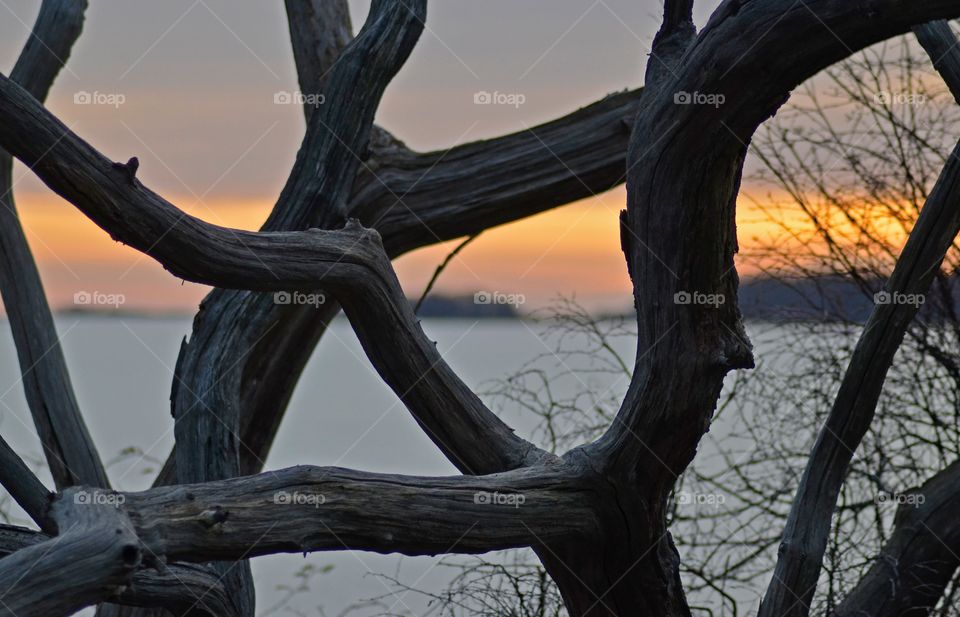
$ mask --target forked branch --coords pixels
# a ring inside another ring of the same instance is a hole
[[[79,138],[9,79],[0,77],[0,111],[8,121],[0,127],[0,143],[31,166],[43,181],[117,239],[155,258],[177,277],[220,287],[261,291],[313,291],[321,288],[330,290],[343,305],[371,361],[443,452],[467,470],[487,465],[513,469],[545,455],[517,435],[482,404],[478,397],[456,376],[420,328],[376,233],[353,224],[339,231],[310,230],[303,232],[254,232],[228,229],[206,223],[179,211]]]

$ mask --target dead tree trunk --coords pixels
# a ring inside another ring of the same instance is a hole
[[[59,65],[42,73],[45,86],[0,76],[0,145],[114,238],[151,256],[177,277],[213,286],[180,353],[172,395],[177,445],[155,488],[139,493],[111,492],[74,403],[62,358],[45,366],[30,403],[49,455],[63,458],[54,500],[9,448],[0,443],[0,481],[44,530],[1,529],[0,589],[16,615],[60,615],[104,601],[183,614],[252,615],[254,590],[245,559],[271,553],[350,549],[416,555],[533,547],[555,581],[572,616],[690,616],[680,577],[681,560],[667,528],[667,501],[711,421],[725,374],[754,363],[737,306],[735,203],[748,142],[800,82],[857,50],[926,22],[960,15],[960,1],[840,0],[723,2],[700,34],[692,25],[692,0],[668,0],[641,91],[617,95],[530,131],[433,154],[413,154],[372,122],[382,94],[415,45],[426,17],[426,0],[374,0],[364,29],[352,40],[345,1],[287,0],[301,88],[325,93],[328,104],[307,113],[307,131],[293,170],[263,231],[251,232],[218,227],[187,215],[142,184],[128,165],[108,160],[39,103]],[[639,332],[633,380],[617,417],[603,437],[557,458],[514,434],[449,367],[419,326],[389,260],[413,248],[483,230],[614,186],[626,180],[629,200],[621,218],[621,242],[633,286]],[[374,367],[441,451],[464,475],[446,478],[396,476],[330,468],[301,467],[258,474],[299,374],[328,322],[342,307]],[[806,615],[820,568],[822,540],[847,463],[828,437],[821,437],[811,457],[762,614]],[[890,614],[934,602],[958,564],[918,530],[920,523],[956,543],[958,526],[938,508],[955,508],[953,468],[929,482],[934,508],[905,517],[884,552],[909,564],[939,558],[937,572],[897,587],[879,604],[874,590],[885,581],[881,562],[848,598],[849,614]],[[826,430],[857,441],[911,312],[892,308],[876,310],[850,370],[851,386],[841,392]],[[960,169],[954,156],[930,197],[888,287],[921,293],[960,226]],[[9,315],[22,314],[27,301],[46,318],[13,323],[25,376],[35,337],[55,337],[32,259],[13,223],[0,239],[5,249],[0,279]],[[46,0],[36,30],[70,50],[78,14],[57,11],[83,4]],[[322,291],[337,301],[321,311],[273,303],[273,291]],[[26,292],[8,293],[18,272],[25,272]],[[487,503],[493,494],[517,507]],[[305,499],[286,504],[280,496],[292,493]]]

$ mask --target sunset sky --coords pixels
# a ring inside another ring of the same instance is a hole
[[[274,104],[274,93],[296,90],[296,79],[282,2],[219,0],[98,0],[91,2],[83,34],[47,105],[76,132],[116,161],[138,156],[140,180],[189,213],[218,224],[255,230],[265,218],[292,164],[304,127],[299,106]],[[440,0],[431,3],[426,30],[410,61],[388,90],[377,120],[415,149],[437,149],[522,129],[567,113],[610,92],[640,85],[648,47],[661,11],[658,0],[522,0],[524,11],[514,10],[518,0]],[[557,294],[574,294],[588,305],[620,309],[630,304],[627,276],[617,236],[617,213],[626,201],[622,188],[519,223],[489,231],[464,251],[443,276],[437,289],[448,294],[490,290],[525,294],[531,307],[542,305]],[[119,245],[38,182],[26,168],[17,165],[15,195],[53,306],[69,307],[78,290],[125,294],[127,308],[191,310],[207,290],[171,277],[150,259]],[[35,18],[40,0],[0,0],[0,58],[7,73]],[[447,245],[421,250],[395,262],[408,295],[417,296],[436,265],[451,247]],[[480,90],[522,94],[526,101],[519,107],[473,105],[473,94]],[[742,202],[740,221],[742,242],[765,232],[749,202]],[[361,26],[370,2],[352,1],[355,31]],[[76,104],[75,95],[85,92],[97,95],[102,104]],[[716,2],[698,3],[699,24]]]

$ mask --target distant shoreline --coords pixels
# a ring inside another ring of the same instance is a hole
[[[754,322],[789,323],[794,322],[865,322],[874,307],[874,298],[852,282],[835,276],[821,276],[792,280],[784,280],[764,277],[743,279],[739,289],[739,307],[745,319]],[[472,295],[433,295],[425,299],[416,314],[422,319],[521,320],[535,320],[550,315],[549,306],[533,311],[522,311],[526,298],[521,294],[509,294],[497,292],[479,292]],[[62,317],[79,316],[143,319],[190,319],[196,314],[193,310],[157,310],[104,306],[79,305],[55,309],[55,314]],[[620,312],[607,310],[595,312],[594,317],[598,320],[632,318],[633,309]],[[708,295],[701,292],[680,292],[681,299],[690,302],[701,296],[711,298],[719,294]],[[884,280],[869,281],[870,292],[877,293],[882,292]],[[418,300],[410,298],[411,305],[415,305]]]

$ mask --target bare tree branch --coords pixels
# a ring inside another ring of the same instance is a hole
[[[44,453],[56,485],[61,488],[78,483],[108,486],[108,478],[88,432],[77,403],[60,343],[38,271],[18,217],[13,197],[12,158],[0,149],[0,289],[17,349],[25,395],[44,449]],[[12,79],[38,100],[43,100],[80,34],[87,0],[44,0],[35,26],[11,74]]]
[[[926,293],[946,253],[960,229],[960,144],[950,158],[919,216],[884,291],[885,295],[871,313],[847,369],[830,413],[811,453],[786,524],[775,571],[760,611],[760,615],[806,614],[819,574],[835,504],[849,464],[874,415],[887,371],[919,304],[905,302],[897,298],[920,298]]]
[[[219,575],[208,567],[198,564],[166,564],[158,563],[149,568],[135,570],[129,584],[120,589],[120,594],[109,599],[120,604],[100,605],[97,614],[130,615],[138,614],[142,607],[158,609],[192,617],[233,617],[237,615]],[[50,535],[22,527],[10,525],[0,525],[0,557],[5,557],[28,547],[47,542],[47,546],[52,546],[56,539]],[[104,491],[101,495],[113,495]]]
[[[159,571],[151,569],[140,569],[135,572],[129,585],[116,597],[110,600],[117,604],[101,605],[97,615],[108,614],[120,616],[144,615],[144,609],[162,610],[169,614],[193,617],[240,617],[221,575],[207,565],[178,563],[159,566]]]
[[[775,569],[760,609],[760,616],[806,615],[816,588],[836,502],[851,460],[872,421],[888,370],[920,303],[909,298],[922,298],[927,292],[960,229],[960,150],[958,143],[919,215],[880,299],[872,311],[854,351],[828,417],[811,452],[786,523]],[[952,65],[951,58],[945,56],[942,66],[960,71],[960,64]],[[933,26],[920,37],[934,36],[938,26]]]
[[[956,100],[960,103],[960,50],[957,39],[947,21],[939,20],[916,26],[912,30],[932,61],[934,66],[944,80]]]
[[[605,544],[602,569],[623,574],[623,580],[608,593],[609,603],[625,612],[642,596],[656,614],[685,615],[690,610],[680,592],[679,558],[667,533],[667,503],[677,479],[693,459],[702,436],[708,430],[726,374],[732,369],[752,367],[753,359],[737,303],[738,278],[733,257],[737,250],[735,208],[747,145],[758,126],[784,103],[792,89],[824,68],[870,44],[906,31],[915,24],[960,14],[960,2],[943,0],[919,3],[902,0],[870,0],[853,4],[823,0],[793,4],[776,0],[724,1],[669,75],[653,89],[645,91],[628,152],[627,208],[621,219],[621,239],[634,289],[638,323],[638,347],[633,379],[613,425],[601,439],[580,451],[603,467],[622,497],[638,491],[632,508],[649,514],[629,527],[631,540],[648,551],[644,560],[636,561],[637,550],[620,550],[620,545]],[[546,559],[544,563],[565,594],[568,608],[576,614],[588,613],[596,600],[583,587],[604,589],[609,583],[585,579],[583,570],[574,577]]]
[[[219,287],[268,291],[329,289],[343,304],[371,361],[444,453],[467,470],[486,467],[515,468],[545,456],[496,417],[452,371],[418,325],[376,233],[354,223],[339,231],[309,230],[305,232],[249,232],[210,225],[178,210],[90,147],[8,79],[0,77],[0,110],[9,121],[0,126],[0,142],[22,160],[28,161],[40,178],[114,237],[156,259],[178,277]]]
[[[417,154],[401,149],[392,156],[383,157],[364,175],[361,171],[361,187],[351,200],[351,214],[380,232],[389,253],[394,257],[411,250],[435,243],[469,235],[568,203],[593,196],[624,183],[626,168],[625,148],[642,89],[612,95],[554,121],[495,139],[475,142],[433,153]]]
[[[346,0],[285,0],[290,35],[301,92],[314,97],[304,96],[304,111],[308,121],[324,94],[327,77],[344,49],[353,38],[349,7]]]
[[[50,535],[31,529],[15,525],[4,524],[0,524],[0,557],[5,557],[24,548],[46,541],[50,539]],[[54,524],[54,534],[56,529]]]
[[[668,80],[670,76],[674,75],[681,58],[695,38],[696,34],[692,13],[694,0],[664,0],[664,15],[661,27],[654,38],[649,60],[646,69],[645,83],[647,87],[655,87],[661,83]]]
[[[624,182],[626,138],[636,110],[640,90],[610,96],[560,119],[516,134],[461,146],[442,152],[415,155],[404,148],[373,148],[380,154],[361,171],[349,211],[380,231],[392,258],[407,250],[466,235],[591,196]],[[207,393],[207,405],[214,409],[237,406],[241,415],[241,467],[246,474],[260,471],[294,386],[329,320],[340,311],[337,303],[329,300],[319,307],[277,304],[273,296],[214,290],[194,323],[194,335],[186,352],[197,357],[191,364],[236,367],[227,377],[219,374],[208,382],[194,370],[181,373],[182,387]],[[173,462],[169,460],[157,480],[160,485],[174,482]],[[504,471],[474,466],[478,472]],[[243,324],[243,332],[236,331],[236,324]]]
[[[55,528],[49,517],[49,507],[52,496],[50,492],[2,437],[0,437],[0,483],[31,518],[46,532],[53,533]]]
[[[202,484],[161,487],[138,493],[124,493],[120,508],[129,515],[142,541],[155,553],[173,561],[229,560],[275,553],[351,549],[412,555],[455,553],[479,553],[502,548],[552,542],[587,532],[597,524],[590,500],[592,490],[570,467],[560,466],[526,469],[488,476],[418,477],[352,471],[348,469],[301,466],[244,477]]]
[[[794,87],[825,67],[870,44],[908,30],[912,25],[960,13],[960,2],[944,0],[922,3],[874,0],[856,5],[824,1],[792,5],[771,0],[746,3],[724,1],[687,51],[677,73],[654,94],[647,93],[631,140],[628,204],[622,234],[638,312],[639,335],[637,364],[628,394],[616,421],[596,447],[616,457],[624,455],[648,470],[658,466],[678,475],[692,458],[696,444],[708,426],[725,374],[733,368],[752,366],[752,355],[737,307],[738,278],[733,259],[736,250],[735,201],[748,142],[759,124],[776,111]],[[864,11],[874,17],[865,28]],[[668,492],[673,475],[661,488]],[[677,438],[678,426],[688,437]]]
[[[359,166],[355,153],[366,151],[374,114],[386,85],[403,63],[419,37],[425,16],[425,0],[410,3],[380,0],[372,4],[367,23],[360,35],[344,52],[329,78],[329,102],[312,115],[305,143],[316,147],[301,152],[279,201],[299,204],[298,208],[276,208],[264,227],[268,230],[301,227],[288,219],[320,212],[323,216],[344,217],[346,200]],[[208,409],[200,396],[207,391],[177,387],[173,401],[178,448],[177,475],[181,482],[231,477],[239,474],[238,413],[233,409]],[[201,369],[189,363],[192,357],[182,355],[177,367],[178,374]],[[245,250],[248,259],[254,255]]]
[[[56,537],[21,549],[0,560],[0,607],[4,614],[20,617],[68,615],[116,594],[126,585],[142,560],[142,549],[127,517],[112,505],[74,504],[62,498],[51,507],[59,532]]]
[[[479,234],[469,236],[458,244],[442,261],[437,267],[426,285],[422,293],[420,298],[414,306],[413,310],[415,314],[418,313],[422,305],[432,290],[436,282],[442,273],[455,257],[479,236]]]
[[[520,546],[546,546],[587,534],[597,526],[592,489],[567,467],[559,466],[492,475],[437,478],[365,473],[336,468],[297,467],[259,475],[195,485],[156,488],[136,494],[71,487],[52,506],[60,535],[40,543],[20,532],[25,547],[0,560],[0,591],[5,609],[17,615],[63,615],[111,597],[131,582],[136,567],[173,561],[237,560],[272,553],[352,549],[413,555],[452,553],[478,553]],[[154,602],[169,596],[171,589],[152,578],[133,578],[132,594],[146,593],[135,601]],[[210,582],[201,574],[200,591]],[[45,585],[45,593],[36,593],[39,585]]]
[[[894,529],[872,567],[840,605],[835,613],[836,617],[854,617],[860,615],[869,615],[873,617],[894,617],[912,614],[926,614],[938,604],[960,565],[960,527],[957,523],[957,513],[960,509],[960,463],[955,462],[918,488],[896,497],[902,502],[898,510]]]
[[[351,199],[350,213],[381,232],[386,249],[393,257],[416,248],[467,235],[600,193],[623,182],[627,129],[637,108],[638,90],[612,96],[558,120],[513,135],[460,146],[446,152],[415,154],[396,148],[391,156],[373,161],[361,172],[360,187]],[[242,441],[250,449],[241,451],[246,472],[258,471],[282,416],[287,396],[327,323],[339,309],[332,301],[318,309],[307,306],[277,306],[271,297],[261,298],[254,309],[255,298],[248,297],[243,315],[250,331],[249,340],[258,342],[253,350],[248,344],[232,363],[244,365],[240,402],[243,406]],[[503,470],[475,468],[483,473]]]

